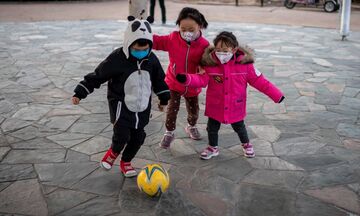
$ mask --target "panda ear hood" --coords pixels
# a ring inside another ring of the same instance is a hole
[[[151,21],[151,18],[147,18],[150,20],[143,20],[137,19],[132,16],[129,16],[128,19],[129,23],[124,34],[123,51],[127,59],[129,58],[129,49],[130,47],[136,40],[143,39],[149,40],[152,44],[153,40],[153,36],[151,26],[149,21]]]

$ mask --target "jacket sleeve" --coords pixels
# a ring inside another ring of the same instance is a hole
[[[167,105],[170,98],[170,92],[168,87],[166,83],[165,82],[165,74],[163,69],[158,59],[155,54],[152,54],[154,58],[152,58],[153,60],[153,70],[154,76],[152,80],[152,84],[154,93],[156,94],[160,101],[160,104],[163,105]]]
[[[93,92],[95,88],[100,88],[100,86],[111,78],[115,68],[116,68],[114,64],[114,53],[112,53],[103,61],[98,65],[94,72],[87,74],[81,82],[76,86],[75,91],[74,89],[75,95],[73,96],[83,99],[87,97],[87,95]]]
[[[166,35],[162,36],[156,35],[154,33],[153,38],[153,47],[151,47],[155,50],[157,50],[168,51],[169,49],[170,39],[170,35]]]
[[[206,73],[202,74],[186,74],[186,83],[185,81],[184,85],[192,88],[203,88],[207,86],[209,81],[209,75]]]
[[[253,64],[248,64],[247,82],[252,86],[269,97],[270,98],[276,103],[280,103],[283,99],[284,95],[274,84],[267,80],[265,76],[255,68]]]

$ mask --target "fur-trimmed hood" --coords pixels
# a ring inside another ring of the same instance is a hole
[[[255,55],[253,49],[247,46],[239,46],[236,51],[234,56],[236,57],[238,62],[241,64],[245,64],[254,63],[255,61]],[[213,46],[209,46],[204,52],[201,62],[201,66],[216,66],[219,64],[220,64],[216,57],[214,53],[215,47]]]

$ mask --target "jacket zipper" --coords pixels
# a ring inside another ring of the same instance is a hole
[[[143,59],[139,64],[139,61],[137,61],[138,70],[139,78],[140,76],[139,81],[138,96],[140,96],[142,91],[142,86],[143,88],[142,84],[143,82],[141,74],[141,66],[144,61],[148,59]],[[139,128],[138,127],[139,120],[138,116],[138,112],[135,112],[136,121],[135,124],[135,129]],[[137,106],[138,110],[140,110],[141,102],[142,98],[141,97],[137,97],[141,99],[139,100],[138,101]]]
[[[185,73],[187,76],[188,70],[188,60],[190,48],[190,44],[191,46],[190,42],[188,43],[187,44],[188,48],[187,49],[186,57],[185,66]],[[187,95],[186,94],[188,90],[188,86],[185,86],[185,93],[184,91],[183,95]]]

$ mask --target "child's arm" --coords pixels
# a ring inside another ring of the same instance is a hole
[[[155,57],[151,59],[155,60],[154,61],[153,67],[154,77],[152,80],[153,90],[155,94],[156,94],[160,101],[160,102],[158,105],[160,110],[162,111],[162,110],[168,103],[169,98],[170,100],[170,92],[168,87],[164,80],[165,78],[165,74],[161,65],[158,59],[155,54],[151,54]]]
[[[193,88],[203,88],[207,86],[209,81],[209,75],[206,73],[202,74],[178,74],[176,75],[176,79],[181,83],[182,83],[186,86]]]
[[[80,100],[86,98],[88,94],[92,93],[94,90],[94,88],[100,88],[100,86],[111,78],[114,71],[115,65],[113,60],[114,58],[114,54],[112,53],[102,62],[98,65],[94,72],[87,74],[84,78],[76,87],[74,91],[75,93],[72,99],[74,105],[78,104]]]
[[[249,84],[261,92],[265,94],[269,97],[276,103],[281,103],[284,98],[285,98],[283,93],[272,83],[266,79],[264,75],[263,75],[255,68],[253,64],[248,64],[248,69],[247,80]]]
[[[170,35],[166,35],[162,36],[156,35],[154,33],[153,38],[153,47],[151,47],[155,50],[169,51],[169,47]]]

